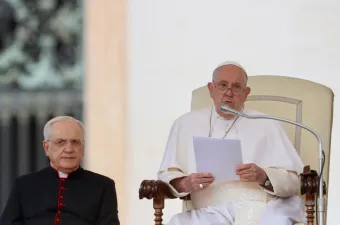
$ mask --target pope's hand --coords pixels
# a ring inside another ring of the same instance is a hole
[[[242,164],[237,166],[236,169],[236,174],[240,176],[240,180],[250,182],[256,182],[260,184],[263,184],[267,178],[267,176],[264,170],[255,164],[251,163],[252,164]]]
[[[193,173],[188,176],[181,179],[179,185],[181,190],[184,192],[188,193],[198,191],[209,186],[212,182],[213,184],[214,179],[213,175],[210,173]]]

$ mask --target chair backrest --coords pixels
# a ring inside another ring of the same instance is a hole
[[[246,107],[254,109],[270,115],[286,118],[306,125],[318,133],[322,137],[324,150],[326,159],[324,169],[324,178],[328,188],[329,172],[329,163],[331,139],[333,112],[333,103],[334,95],[331,89],[323,85],[306,80],[296,78],[280,76],[249,76],[248,81],[248,85],[252,90],[246,102]],[[312,134],[305,130],[290,124],[282,123],[290,139],[294,145],[305,165],[310,165],[313,170],[319,171],[318,162],[318,143]],[[191,108],[192,110],[210,106],[212,103],[207,86],[203,86],[192,91],[192,99]]]

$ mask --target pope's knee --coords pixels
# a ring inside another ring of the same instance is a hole
[[[293,225],[293,222],[288,218],[290,217],[279,215],[271,215],[262,219],[262,222],[261,220],[260,225],[274,225],[272,224],[279,225]]]
[[[183,213],[177,213],[179,214],[175,214],[174,217],[173,215],[169,223],[169,225],[178,225],[183,224],[183,219],[184,219],[183,217]]]

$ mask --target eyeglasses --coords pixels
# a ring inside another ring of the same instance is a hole
[[[58,147],[64,147],[66,146],[68,142],[70,142],[72,147],[77,148],[81,147],[83,145],[83,141],[78,139],[67,140],[63,139],[58,139],[54,141],[52,140],[46,140],[53,143]]]
[[[227,93],[229,89],[231,90],[233,94],[238,94],[245,90],[246,89],[241,86],[241,85],[237,83],[232,85],[230,89],[228,86],[228,83],[226,82],[220,82],[216,84],[217,83],[213,82],[215,86],[219,91],[223,93]]]

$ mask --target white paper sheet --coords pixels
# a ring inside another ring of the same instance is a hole
[[[236,173],[236,166],[243,163],[242,155],[241,146],[240,140],[232,139],[220,139],[204,137],[193,137],[193,142],[195,154],[196,165],[197,173],[202,172],[211,172],[215,178],[215,182],[223,182],[228,181],[239,180],[239,176]]]

